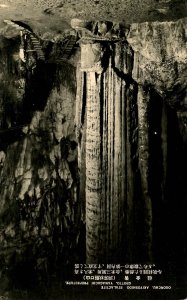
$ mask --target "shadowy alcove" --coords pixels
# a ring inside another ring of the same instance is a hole
[[[185,175],[187,166],[186,161],[186,145],[179,129],[180,122],[177,116],[177,110],[172,107],[152,88],[150,95],[149,116],[150,159],[149,185],[152,200],[153,222],[153,254],[154,259],[159,265],[168,270],[173,277],[178,276],[181,278],[186,269],[186,214],[187,212]]]

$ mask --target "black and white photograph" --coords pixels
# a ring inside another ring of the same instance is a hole
[[[187,300],[187,0],[8,0],[0,0],[0,300],[183,300]]]

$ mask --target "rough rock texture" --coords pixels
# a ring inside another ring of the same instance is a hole
[[[177,17],[184,16],[186,12],[185,7],[186,1],[181,2],[176,0],[162,0],[162,1],[144,0],[143,2],[135,1],[107,1],[103,0],[93,1],[86,1],[60,0],[53,0],[49,1],[39,0],[32,0],[33,9],[36,8],[41,11],[49,15],[54,15],[52,14],[60,15],[62,18],[69,19],[73,17],[80,17],[90,19],[96,17],[103,20],[127,20],[128,23],[133,22],[136,20],[140,21],[145,20],[152,19],[156,17],[158,18]],[[30,1],[26,0],[19,0],[15,3],[11,0],[4,0],[4,5],[11,5],[12,6],[16,4],[20,8],[20,12],[17,12],[17,14],[22,12],[23,9],[25,9],[31,5]]]
[[[79,117],[78,128],[83,128],[84,141],[80,143],[80,149],[85,149],[86,157],[83,166],[86,173],[85,183],[86,213],[86,229],[87,258],[88,262],[98,262],[99,258],[103,260],[119,258],[119,252],[128,260],[134,259],[149,261],[153,259],[163,261],[168,249],[168,245],[164,245],[161,250],[157,250],[164,240],[164,234],[167,235],[169,240],[168,244],[172,245],[169,229],[171,225],[171,218],[179,216],[175,212],[174,196],[182,188],[181,193],[185,193],[185,188],[181,185],[179,172],[180,160],[184,160],[185,136],[179,135],[179,130],[183,124],[183,134],[185,125],[180,121],[180,113],[184,118],[186,110],[186,24],[186,19],[182,19],[175,22],[132,24],[127,39],[129,44],[125,43],[112,45],[106,51],[104,44],[84,44],[81,48],[81,71],[85,73],[79,83],[78,91],[80,95],[76,101],[82,101],[78,106],[78,113],[82,112],[83,118]],[[175,186],[170,190],[169,186],[174,183],[174,173],[177,173]],[[163,225],[167,224],[163,235],[158,233]],[[182,206],[185,202],[185,196],[183,195],[179,201]],[[172,163],[172,159],[178,161],[178,166]],[[119,233],[123,230],[122,239]],[[181,158],[176,157],[181,152]],[[177,230],[179,231],[183,228],[179,226]],[[173,143],[171,139],[173,131]],[[91,48],[95,50],[92,54]]]
[[[43,41],[43,47],[48,58],[54,58],[54,63],[45,63],[37,60],[36,54],[29,53],[25,64],[20,61],[18,53],[20,41],[17,34],[1,38],[1,62],[0,67],[1,85],[0,170],[1,174],[0,203],[0,219],[1,223],[0,238],[1,289],[22,282],[24,286],[34,286],[39,280],[49,285],[50,275],[58,273],[63,277],[64,267],[78,260],[85,259],[84,238],[85,234],[83,222],[86,222],[87,261],[93,263],[102,260],[148,262],[152,261],[166,264],[168,268],[177,269],[182,273],[186,267],[186,210],[186,142],[187,138],[186,127],[186,18],[173,22],[162,22],[135,24],[131,25],[127,40],[122,42],[101,41],[81,46],[81,51],[85,51],[87,60],[84,55],[72,59],[73,65],[66,62],[57,66],[55,58],[61,44],[52,44],[48,41]],[[6,282],[7,276],[13,281]],[[77,76],[74,68],[77,64]],[[78,174],[78,162],[80,170]]]
[[[1,139],[1,148],[0,157],[1,161],[0,172],[1,176],[0,203],[0,244],[1,291],[12,288],[12,284],[22,284],[26,287],[31,286],[42,279],[48,285],[50,276],[61,271],[62,266],[67,266],[80,257],[78,247],[80,233],[81,219],[80,203],[77,198],[78,182],[77,153],[77,146],[74,128],[75,104],[75,88],[76,84],[75,69],[72,65],[60,66],[39,64],[31,71],[26,64],[22,64],[22,72],[20,66],[20,61],[15,59],[17,47],[10,48],[14,41],[4,41],[4,47],[1,54],[3,65],[1,69],[1,127],[0,131]],[[6,283],[7,275],[10,280],[8,287]]]
[[[134,59],[133,78],[140,85],[145,87],[149,95],[147,103],[149,141],[147,150],[143,153],[144,163],[146,162],[148,174],[148,190],[152,205],[152,247],[155,258],[166,263],[175,259],[175,263],[167,263],[183,275],[186,271],[186,248],[187,242],[185,237],[186,219],[186,180],[185,172],[187,166],[186,161],[186,120],[187,112],[186,107],[187,75],[187,57],[186,42],[187,38],[186,25],[187,20],[184,18],[175,22],[171,22],[134,24],[132,25],[127,39],[134,51]],[[144,127],[144,139],[147,134],[147,128]],[[139,107],[140,114],[145,107]],[[168,251],[169,247],[172,248],[168,256]],[[176,261],[174,251],[177,255],[178,259]],[[175,225],[172,224],[175,219]]]
[[[187,34],[186,30],[187,26],[187,19],[185,18],[174,22],[161,22],[163,23],[156,22],[153,24],[149,23],[137,24],[132,24],[128,37],[128,41],[131,45],[135,53],[134,62],[133,78],[139,82],[142,83],[146,82],[154,87],[156,90],[170,106],[177,110],[179,118],[181,118],[181,121],[185,119],[185,115],[187,107],[186,93],[187,87],[186,83],[187,79],[187,59],[186,42]],[[183,133],[184,139],[187,135]],[[183,131],[186,126],[183,124]]]
[[[118,22],[121,21],[130,24],[134,22],[154,21],[159,20],[157,21],[171,20],[187,16],[187,1],[173,0],[146,0],[142,1],[134,0],[114,1],[98,0],[90,1],[60,0],[52,0],[48,1],[42,0],[30,0],[32,1],[24,0],[2,0],[0,4],[1,13],[0,16],[0,25],[2,28],[3,20],[7,19],[19,20],[28,23],[40,36],[47,32],[50,35],[57,35],[70,28],[70,20],[73,18],[79,18],[89,20],[105,20]]]
[[[132,25],[128,36],[128,41],[135,52],[135,65],[133,75],[134,79],[139,77],[138,81],[142,81],[141,75],[143,71],[143,74],[149,84],[154,84],[157,90],[163,93],[167,91],[168,93],[180,85],[183,90],[186,86],[186,63],[187,59],[186,44],[186,31],[187,19],[185,18],[174,22],[161,22],[163,23],[156,22],[152,24],[151,23],[135,24]],[[141,73],[137,74],[136,65]]]
[[[86,208],[86,231],[87,261],[91,263],[98,261],[118,261],[120,257],[126,253],[127,248],[122,250],[122,245],[126,237],[131,231],[131,222],[128,221],[131,217],[131,208],[133,188],[133,170],[131,168],[131,155],[135,155],[135,149],[131,150],[131,143],[133,144],[131,132],[137,130],[136,120],[132,121],[130,109],[134,110],[134,101],[133,97],[136,93],[136,86],[124,79],[118,68],[123,68],[128,74],[132,74],[132,54],[131,50],[126,43],[118,43],[110,46],[86,43],[81,46],[82,56],[81,54],[82,64],[78,74],[77,107],[78,114],[76,120],[81,161],[80,168],[80,173],[85,172],[86,176],[83,180],[85,192],[83,199],[85,196]],[[124,212],[124,207],[128,208]],[[92,53],[91,49],[95,49]],[[123,235],[124,226],[125,230]]]

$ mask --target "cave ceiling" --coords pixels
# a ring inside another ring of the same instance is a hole
[[[144,72],[148,82],[153,84],[162,97],[169,97],[171,102],[175,104],[175,99],[181,98],[181,94],[186,93],[186,39],[187,7],[187,0],[93,0],[32,0],[0,0],[0,48],[3,43],[3,38],[13,38],[20,35],[20,30],[6,24],[4,20],[20,21],[29,26],[40,39],[54,42],[59,41],[59,37],[63,39],[65,35],[72,31],[71,22],[72,19],[78,19],[90,21],[111,21],[115,23],[119,22],[130,28],[127,39],[134,51],[139,53],[141,57],[139,66]],[[180,109],[186,113],[187,105],[186,97],[176,102],[180,103]],[[173,90],[175,95],[173,101]]]
[[[70,22],[72,18],[77,18],[89,20],[99,20],[119,22],[123,22],[126,24],[136,23],[148,21],[165,21],[178,19],[187,16],[187,0],[132,0],[78,0],[22,0],[0,0],[0,30],[6,25],[3,22],[4,19],[10,19],[24,22],[30,25],[35,32],[41,36],[45,34],[58,34],[70,28]]]

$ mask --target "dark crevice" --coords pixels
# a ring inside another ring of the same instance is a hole
[[[25,94],[23,100],[22,109],[22,113],[20,117],[19,123],[30,123],[34,111],[43,111],[46,105],[49,96],[52,89],[54,85],[56,72],[56,66],[54,65],[46,64],[42,62],[38,62],[35,70],[33,75],[31,71],[27,71],[26,76],[26,83]]]

